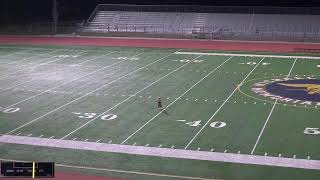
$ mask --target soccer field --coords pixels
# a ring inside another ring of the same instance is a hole
[[[1,160],[48,161],[55,161],[62,171],[75,171],[133,179],[287,179],[318,179],[320,175],[320,112],[320,57],[307,55],[236,52],[216,52],[189,50],[134,48],[38,46],[0,46],[0,135],[0,156]],[[157,97],[162,99],[163,109],[157,109]]]

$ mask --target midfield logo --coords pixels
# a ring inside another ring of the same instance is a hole
[[[269,98],[274,100],[278,99],[278,101],[288,103],[304,105],[315,106],[320,106],[320,79],[316,79],[312,77],[294,77],[290,78],[277,78],[268,80],[264,80],[260,82],[253,84],[252,91],[257,94],[261,96]]]

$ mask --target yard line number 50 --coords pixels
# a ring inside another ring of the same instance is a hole
[[[72,113],[78,115],[78,118],[83,119],[91,119],[95,117],[96,117],[97,114],[95,113],[84,113],[78,112],[74,112]],[[113,120],[117,118],[117,115],[113,114],[106,114],[100,117],[101,121],[102,120],[108,121]]]

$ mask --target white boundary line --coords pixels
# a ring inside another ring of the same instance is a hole
[[[207,75],[202,78],[188,89],[183,93],[167,106],[162,110],[154,116],[149,120],[133,133],[120,143],[123,144],[127,141],[142,129],[148,124],[152,121],[158,116],[172,105],[177,101],[183,96],[196,86],[209,76],[213,73],[218,69],[232,58],[232,56],[228,58],[222,63],[214,69],[207,74]]]
[[[103,88],[108,85],[113,83],[119,80],[145,68],[145,67],[149,66],[166,58],[172,55],[174,53],[171,53],[167,55],[152,62],[139,68],[124,75],[104,85],[99,87],[92,91],[65,104],[60,106],[57,108],[43,115],[16,128],[6,133],[7,134],[9,134],[17,130],[42,118],[64,107],[85,97]],[[103,68],[101,68],[93,72],[96,72],[103,69],[111,66],[115,64],[119,63],[123,61],[127,61],[128,60],[123,60],[116,63],[110,65]],[[24,101],[31,99],[32,97],[25,99]],[[42,92],[37,95],[43,94],[45,92]],[[134,55],[137,56],[143,53],[138,53],[140,54]],[[16,104],[9,106],[11,107],[17,104],[16,102]],[[48,90],[46,91],[49,91],[54,90],[52,89]],[[86,77],[88,75],[87,73]],[[80,79],[79,77],[78,79]],[[37,96],[36,94],[35,96]],[[8,108],[7,106],[6,108]],[[3,109],[5,109],[4,107]]]
[[[19,144],[37,146],[59,148],[78,150],[94,151],[99,152],[122,153],[127,154],[148,156],[183,159],[196,160],[201,160],[219,162],[234,163],[247,164],[282,167],[294,168],[307,169],[320,170],[320,160],[300,159],[277,157],[264,156],[244,154],[231,153],[215,152],[205,151],[189,150],[179,149],[165,148],[125,145],[102,143],[79,141],[67,140],[44,138],[34,137],[20,136],[8,135],[0,136],[0,143]]]
[[[227,98],[220,106],[215,112],[202,127],[194,136],[185,147],[184,149],[187,149],[190,145],[197,137],[209,123],[218,113],[226,103],[233,95],[237,90],[239,86],[241,86],[245,81],[251,74],[260,64],[265,58],[264,56],[256,65],[247,75],[240,83],[232,92]]]
[[[55,166],[60,167],[66,168],[81,169],[99,171],[114,172],[119,173],[132,174],[150,176],[176,178],[182,179],[201,180],[223,180],[221,179],[214,179],[210,178],[210,179],[198,177],[182,176],[165,174],[153,173],[142,172],[125,170],[113,169],[104,168],[90,167],[82,166],[68,165],[55,163]],[[0,158],[0,161],[20,162],[28,162],[30,161],[20,160],[16,160]]]
[[[309,59],[313,59],[320,60],[320,57],[310,56],[294,56],[276,55],[271,55],[251,54],[244,54],[222,53],[210,53],[192,52],[176,52],[173,54],[179,54],[196,55],[205,55],[222,56],[227,56],[244,57],[258,57],[263,58],[261,57],[276,58],[292,58]]]
[[[251,152],[251,154],[253,154],[257,146],[264,131],[273,112],[276,105],[278,101],[278,99],[276,99],[269,114],[268,115],[268,116],[262,128],[253,148]],[[286,75],[287,79],[290,75],[296,63],[297,59],[298,58],[296,58],[292,65],[290,70],[287,76]]]
[[[132,98],[138,94],[156,83],[172,74],[182,68],[191,63],[193,62],[191,61],[198,59],[202,55],[198,56],[187,63],[186,63],[181,66],[180,66],[169,73],[166,74],[160,78],[155,81],[154,81],[145,87],[135,93],[117,104],[112,107],[94,118],[91,120],[85,123],[79,127],[69,133],[61,138],[62,139],[64,139],[82,128],[86,126],[97,119],[104,115],[108,112],[122,104]]]
[[[78,51],[88,51],[103,52],[107,51],[124,52],[128,52],[145,53],[152,53],[152,49],[151,51],[135,51],[138,49],[142,50],[143,49],[147,49],[149,48],[139,47],[128,47],[128,48],[133,50],[129,51],[131,50],[121,50],[116,48],[122,48],[120,47],[102,46],[100,46],[98,47],[102,49],[86,49],[86,47],[90,47],[89,45],[85,45],[84,49],[75,49],[75,47],[71,45],[71,46],[68,47],[69,50]],[[31,47],[9,47],[7,45],[5,48],[25,49],[35,49],[52,50],[64,50],[66,49],[60,48],[49,48]],[[168,54],[168,52],[155,52],[158,54]],[[0,44],[0,48],[3,47],[5,47]],[[112,50],[115,48],[117,50]],[[23,46],[27,46],[29,45],[25,45]],[[1,38],[1,34],[0,36]],[[171,53],[173,53],[172,51]]]

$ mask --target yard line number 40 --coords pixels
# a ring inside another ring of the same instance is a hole
[[[194,121],[186,122],[186,121],[187,120],[176,120],[180,122],[185,122],[186,125],[193,127],[197,127],[201,125],[201,120]],[[226,126],[227,124],[225,122],[219,121],[214,122],[210,123],[210,127],[215,128],[222,128]]]
[[[320,128],[312,128],[308,127],[304,130],[304,134],[313,135],[320,135]]]

